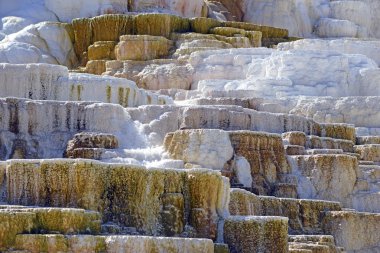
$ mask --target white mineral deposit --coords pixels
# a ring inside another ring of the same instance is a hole
[[[192,253],[380,253],[380,0],[85,0],[0,0],[0,252],[15,253],[63,252]]]

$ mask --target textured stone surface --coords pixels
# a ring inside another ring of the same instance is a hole
[[[79,0],[75,1],[29,0],[0,1],[0,62],[61,64],[74,69],[69,72],[65,67],[45,65],[0,65],[0,95],[33,99],[0,98],[0,159],[47,158],[62,157],[68,141],[78,132],[96,132],[107,138],[76,136],[69,146],[68,156],[97,159],[107,163],[84,160],[13,160],[0,163],[0,209],[3,218],[0,228],[0,251],[57,252],[196,252],[229,251],[220,244],[214,246],[211,241],[165,238],[81,235],[87,233],[119,234],[210,238],[217,242],[227,241],[232,252],[288,252],[286,233],[299,235],[289,237],[289,252],[311,252],[337,253],[343,245],[349,253],[378,252],[378,214],[358,213],[353,210],[379,212],[380,173],[377,146],[380,142],[374,135],[380,135],[379,114],[379,41],[379,2],[375,0],[340,1],[316,0],[248,0],[185,1],[181,0]],[[85,208],[92,211],[57,209],[50,206]],[[12,206],[8,203],[46,206],[49,208]],[[246,189],[253,192],[272,196],[262,196],[229,187]],[[315,39],[305,40],[290,36],[307,36]],[[18,247],[9,249],[15,242]]]
[[[323,222],[325,232],[333,235],[338,246],[342,246],[349,252],[375,252],[380,250],[379,245],[380,240],[378,232],[380,224],[379,220],[380,218],[379,214],[361,213],[346,211],[341,211],[339,212],[327,212]]]
[[[330,96],[334,97],[357,96],[376,96],[378,89],[376,85],[379,73],[379,69],[376,63],[366,56],[340,53],[333,51],[321,51],[294,49],[287,51],[263,48],[251,48],[247,49],[238,49],[211,51],[205,51],[194,53],[189,59],[196,71],[193,88],[204,92],[212,90],[223,91],[243,90],[249,91],[256,97],[273,97],[308,96]],[[348,71],[354,75],[347,76],[343,74]],[[310,75],[299,75],[301,71]],[[214,69],[210,76],[210,69]],[[347,64],[338,64],[343,61]],[[239,62],[243,66],[238,66]]]
[[[139,231],[152,235],[163,235],[167,232],[172,235],[173,231],[165,226],[165,222],[169,222],[168,218],[175,219],[170,223],[175,226],[174,232],[184,232],[186,224],[194,227],[197,235],[209,238],[216,238],[216,227],[219,217],[224,217],[227,211],[228,189],[227,181],[218,172],[202,169],[195,169],[186,171],[163,169],[148,169],[141,167],[121,165],[75,160],[55,160],[27,161],[17,160],[9,162],[7,170],[7,182],[8,202],[16,204],[47,206],[74,206],[91,210],[98,210],[102,215],[103,222],[113,221],[126,226],[136,227]],[[166,198],[161,198],[164,193],[177,193],[176,198],[172,199],[169,194]],[[185,205],[190,213],[182,224]],[[175,208],[174,213],[170,214],[172,204]],[[184,205],[180,203],[183,197]],[[164,224],[160,224],[160,219]]]
[[[115,55],[114,49],[116,45],[117,44],[113,41],[97,41],[92,45],[88,47],[88,60],[102,60],[109,59],[113,60],[116,58]]]
[[[17,214],[9,212],[5,213],[0,213],[0,222],[1,226],[0,233],[0,249],[5,250],[9,247],[13,245],[15,240],[15,236],[20,233],[27,232],[31,232],[34,227],[35,214],[27,212]]]
[[[274,183],[278,181],[278,174],[283,173],[289,173],[290,167],[286,159],[286,156],[281,137],[277,135],[266,134],[259,132],[237,131],[235,132],[230,132],[231,142],[236,155],[242,156],[246,158],[250,165],[254,188],[257,193],[264,194],[269,193],[273,187]]]
[[[308,200],[270,197],[258,196],[247,191],[238,189],[232,189],[231,192],[229,208],[231,215],[237,215],[276,216],[283,216],[289,218],[289,232],[293,234],[319,234],[323,233],[321,225],[322,219],[321,213],[327,211],[340,211],[342,206],[337,202],[333,202],[313,200]]]
[[[233,151],[228,133],[220,130],[204,130],[183,130],[168,134],[165,139],[165,146],[171,157],[171,158],[183,160],[188,163],[192,163],[199,164],[200,166],[219,170],[223,169],[225,163],[233,157]],[[218,145],[215,141],[219,141]]]
[[[120,37],[120,41],[117,45],[115,49],[116,60],[149,60],[153,59],[162,58],[168,56],[171,46],[171,42],[165,38],[160,36],[138,35],[125,35]]]
[[[0,36],[0,62],[3,63],[21,64],[32,63],[45,63],[59,65],[64,65],[70,68],[75,67],[78,63],[70,37],[66,24],[55,22],[42,22],[44,23],[33,24],[22,29],[18,32],[12,33],[3,40]],[[9,20],[11,24],[17,23],[17,17],[16,20]],[[52,21],[58,21],[54,17]],[[32,12],[37,10],[31,10]],[[37,13],[40,15],[43,13]]]
[[[204,239],[172,238],[140,236],[92,236],[82,235],[74,236],[52,235],[17,235],[15,249],[24,250],[34,253],[43,252],[72,252],[76,253],[87,252],[124,252],[128,253],[137,252],[150,252],[155,251],[173,253],[178,253],[182,252],[191,253],[212,253],[214,249],[213,244],[211,240]]]
[[[134,82],[125,79],[110,77],[102,77],[94,75],[75,73],[69,73],[67,67],[44,64],[29,64],[24,65],[0,63],[1,97],[10,97],[27,98],[37,100],[79,101],[96,101],[110,103],[120,104],[124,106],[134,106],[146,104],[162,104],[164,99],[168,101],[164,103],[171,103],[169,97],[160,96],[138,88]]]
[[[102,75],[105,71],[106,73],[106,61],[104,60],[91,60],[89,61],[88,61],[85,68],[86,72],[87,73],[97,75]]]
[[[16,239],[16,235],[22,233],[42,233],[47,231],[50,232],[67,234],[84,233],[100,233],[100,213],[85,211],[81,209],[59,208],[33,208],[18,206],[7,206],[0,209],[0,249],[5,249],[14,245]]]
[[[353,193],[355,184],[357,179],[356,168],[357,170],[357,160],[355,157],[346,155],[330,155],[299,156],[295,156],[295,161],[298,165],[294,169],[298,170],[300,174],[298,181],[298,191],[301,198],[314,198],[341,202],[346,206],[351,206],[352,204],[351,194]]]
[[[317,236],[313,235],[309,236],[302,235],[300,236],[290,236],[289,239],[289,248],[290,252],[298,252],[302,250],[306,250],[306,252],[313,252],[330,253],[334,253],[343,252],[343,249],[336,246],[334,241],[334,237],[332,236],[327,235]]]
[[[88,156],[77,156],[82,151],[88,151],[96,149],[113,149],[118,148],[118,142],[117,137],[111,134],[93,133],[89,133],[83,132],[75,135],[72,140],[69,141],[65,152],[65,156],[69,158],[92,158]]]
[[[306,147],[310,149],[340,149],[344,151],[345,152],[353,152],[354,150],[354,143],[350,140],[335,139],[327,137],[309,136],[307,138]]]
[[[306,136],[304,132],[287,132],[282,134],[282,138],[288,141],[290,145],[294,145],[303,146],[305,147],[306,143]]]
[[[355,148],[356,154],[357,152],[360,156],[360,159],[363,160],[368,161],[372,161],[379,162],[380,160],[380,145],[378,144],[370,144],[366,145],[356,145]]]
[[[244,253],[253,252],[288,252],[287,227],[287,223],[288,219],[283,217],[267,217],[245,216],[231,216],[226,219],[224,226],[224,241],[229,245],[231,252],[240,252]]]
[[[290,167],[286,159],[286,156],[281,137],[277,135],[266,134],[261,132],[239,131],[226,132],[219,130],[185,130],[168,134],[165,139],[165,147],[171,158],[183,160],[187,163],[194,163],[203,166],[221,170],[227,166],[227,162],[231,159],[233,154],[246,160],[244,168],[238,166],[242,164],[237,157],[234,161],[235,165],[233,166],[235,170],[248,168],[251,174],[245,173],[246,177],[252,177],[254,190],[259,193],[266,194],[270,193],[274,188],[275,183],[278,182],[278,175],[282,173],[290,173]],[[248,187],[250,187],[249,178],[245,181],[242,177],[240,181]],[[237,174],[243,171],[236,172],[238,180],[242,175]],[[215,139],[222,143],[215,145]],[[212,143],[207,140],[214,140]],[[218,148],[212,148],[211,146]]]

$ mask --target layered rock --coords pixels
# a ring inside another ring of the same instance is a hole
[[[150,60],[159,58],[163,58],[169,55],[169,53],[171,46],[171,41],[170,41],[163,37],[158,36],[140,35],[125,35],[120,37],[120,41],[115,49],[116,60],[135,60],[139,61],[144,60]]]
[[[46,231],[51,231],[57,233],[67,234],[86,233],[90,233],[94,234],[100,232],[100,214],[96,212],[85,211],[81,209],[63,208],[31,208],[19,206],[0,206],[0,222],[1,226],[0,233],[0,249],[4,250],[14,245],[16,239],[16,235],[22,233],[40,233]]]
[[[341,211],[339,212],[327,212],[323,222],[324,228],[326,232],[333,235],[337,244],[345,248],[349,252],[375,252],[379,250],[379,243],[380,239],[378,233],[380,221],[379,223],[380,216],[378,214],[362,213],[358,213],[347,211]]]
[[[199,41],[195,43],[197,45],[177,45],[178,49],[174,57],[188,55],[192,52],[212,49],[234,47],[260,47],[264,41],[266,46],[276,44],[281,41],[285,41],[289,40],[287,30],[263,26],[240,22],[221,22],[214,19],[206,18],[197,18],[187,19],[172,15],[164,14],[117,15],[104,15],[89,19],[77,19],[73,20],[72,25],[74,36],[73,40],[75,51],[83,66],[88,61],[87,51],[90,46],[101,41],[111,41],[118,42],[120,37],[121,42],[117,50],[121,60],[145,60],[169,55],[167,43],[161,38],[156,37],[154,43],[153,38],[148,36],[162,36],[168,38],[179,38],[172,35],[187,33],[195,33],[194,36],[199,38],[202,34],[210,34],[209,39],[213,40],[213,43],[204,45],[205,41]],[[119,51],[127,46],[132,46],[139,51],[150,50],[149,56],[142,57],[141,52],[138,57],[130,52],[128,57]],[[158,47],[162,49],[160,54],[157,54]],[[133,42],[125,39],[134,37]],[[157,52],[152,55],[155,47]],[[113,29],[107,29],[107,27],[113,27]],[[124,39],[119,36],[124,35]],[[151,40],[151,44],[146,42]],[[146,43],[142,43],[145,39]]]
[[[268,194],[274,191],[275,186],[279,181],[279,174],[286,174],[290,172],[290,167],[286,159],[281,137],[277,135],[264,134],[259,132],[239,131],[227,132],[219,130],[184,130],[168,134],[165,139],[164,144],[171,158],[182,160],[186,163],[193,163],[205,167],[222,170],[234,170],[236,174],[244,172],[241,169],[247,168],[243,175],[248,179],[252,177],[251,184],[246,187],[253,187],[253,191],[263,194]],[[246,165],[241,168],[239,160],[242,158],[246,159]],[[229,164],[233,157],[235,156],[233,168]],[[220,141],[215,146],[215,140]],[[238,178],[243,176],[237,174]]]
[[[75,160],[55,160],[29,161],[15,160],[9,162],[7,166],[6,181],[7,198],[9,203],[17,204],[61,207],[72,206],[99,211],[102,215],[103,222],[112,221],[128,227],[136,227],[138,231],[142,232],[148,235],[179,235],[189,229],[186,225],[192,226],[197,236],[216,239],[216,235],[218,219],[228,214],[228,181],[222,177],[219,173],[208,170],[196,169],[186,171],[163,169],[148,169],[141,167],[105,164],[94,162]]]
[[[114,60],[116,59],[114,49],[116,45],[117,44],[113,41],[97,41],[92,45],[88,47],[88,58],[90,61],[95,60],[105,60],[109,59]]]
[[[287,229],[287,223],[288,219],[283,217],[268,217],[246,216],[231,216],[226,219],[224,226],[224,240],[229,246],[231,252],[240,252],[244,253],[253,252],[288,252]]]
[[[333,202],[316,200],[281,198],[258,196],[245,190],[237,189],[232,189],[231,192],[229,208],[231,215],[241,215],[245,216],[249,215],[262,216],[281,216],[289,218],[289,234],[323,234],[322,225],[321,227],[322,218],[321,214],[326,211],[340,211],[342,206],[337,202]]]
[[[72,3],[47,0],[24,4],[40,6],[23,19],[24,10],[18,0],[0,4],[0,15],[15,14],[0,21],[0,45],[0,60],[12,62],[43,62],[77,67],[76,56],[82,66],[71,73],[64,67],[45,65],[0,65],[1,96],[14,96],[39,100],[0,99],[0,159],[62,157],[66,149],[66,156],[99,159],[110,163],[85,160],[13,160],[0,163],[0,202],[28,205],[51,206],[56,208],[41,208],[18,206],[0,206],[0,238],[1,251],[62,252],[105,251],[226,252],[228,247],[233,252],[288,252],[288,233],[300,235],[289,237],[289,252],[340,252],[343,245],[350,252],[378,251],[378,215],[342,210],[341,206],[374,212],[379,212],[379,171],[378,137],[355,137],[380,133],[377,111],[378,97],[353,97],[379,94],[378,42],[373,40],[312,40],[283,44],[274,49],[248,47],[273,46],[280,42],[298,40],[288,35],[322,36],[378,37],[377,16],[380,5],[373,0],[351,1],[264,1],[260,0],[170,1],[143,0],[126,1],[112,0],[88,4],[82,0]],[[209,238],[227,243],[213,246],[211,240],[124,236],[109,236],[111,234],[195,237]],[[43,20],[66,20],[70,24],[48,23],[29,26],[17,33],[24,25]],[[121,15],[129,11],[154,11],[162,14]],[[245,20],[266,24],[277,24],[289,30],[241,22]],[[108,236],[66,235],[72,233],[104,233]],[[229,191],[229,187],[238,187],[260,194],[277,196],[267,197],[236,189]],[[156,92],[143,91],[140,87],[153,90],[175,88]],[[108,75],[115,77],[85,75],[80,72]],[[299,95],[325,96],[321,98],[299,97]],[[95,17],[91,16],[104,13],[120,13]],[[87,102],[56,102],[47,100],[80,101]],[[68,209],[64,207],[76,207],[90,210]],[[177,100],[174,106],[169,96]],[[42,14],[35,19],[36,10]],[[203,16],[189,19],[180,17]],[[314,199],[334,200],[340,203]],[[47,8],[56,10],[49,14]]]
[[[18,250],[26,250],[29,252],[36,253],[44,251],[53,252],[73,252],[77,253],[84,252],[137,252],[150,252],[156,250],[163,252],[174,253],[186,252],[187,253],[210,253],[214,252],[214,246],[211,240],[204,239],[175,238],[140,236],[92,236],[84,235],[74,236],[52,235],[25,235],[17,235],[15,247]]]
[[[150,61],[126,61],[122,62],[118,61],[106,61],[106,71],[104,74],[111,75],[116,77],[125,78],[135,81],[138,86],[142,88],[154,90],[178,88],[186,90],[190,89],[192,81],[191,74],[193,70],[191,66],[187,64],[179,64],[176,60],[166,59],[158,59]],[[86,69],[88,68],[90,62],[88,62]]]
[[[306,148],[313,149],[323,149],[327,150],[330,149],[334,149],[341,150],[345,152],[352,153],[354,152],[354,144],[351,140],[335,139],[327,137],[309,136],[307,138]]]
[[[233,154],[233,150],[228,133],[220,130],[208,130],[187,130],[174,132],[167,135],[164,142],[166,150],[169,152],[171,158],[182,160],[186,163],[192,163],[197,164],[203,167],[222,170],[226,162],[232,158]],[[214,142],[218,140],[218,144]]]
[[[335,97],[352,96],[378,95],[377,83],[379,72],[378,66],[374,61],[363,55],[355,55],[343,54],[331,51],[324,51],[302,50],[297,49],[285,51],[261,49],[238,49],[196,52],[190,58],[190,62],[195,70],[194,83],[193,88],[202,91],[211,91],[250,90],[254,96],[265,97],[304,96],[331,96]],[[309,73],[308,75],[299,75],[298,72]],[[351,72],[348,76],[342,73]]]
[[[361,160],[379,162],[380,160],[380,145],[378,144],[369,144],[365,145],[356,145],[355,148],[356,154],[357,152],[360,156],[360,158]]]
[[[72,68],[76,66],[78,62],[70,37],[69,32],[70,32],[66,24],[55,22],[46,22],[28,26],[23,29],[8,36],[3,40],[0,39],[0,62],[5,63],[19,64],[34,63],[44,63],[58,65],[63,65]]]
[[[355,184],[357,180],[357,161],[356,157],[345,155],[327,155],[295,156],[295,166],[292,167],[297,175],[298,172],[298,192],[301,198],[321,199],[341,202],[346,206],[352,206],[352,202],[351,195],[354,191]]]
[[[378,123],[378,111],[377,109],[379,97],[369,96],[363,96],[359,97],[344,97],[340,98],[324,97],[301,97],[289,99],[279,99],[261,103],[258,109],[261,111],[266,111],[284,113],[284,112],[312,118],[318,122],[335,123],[341,123],[354,124],[361,131],[357,131],[359,135],[363,135],[376,134],[376,128],[380,127]],[[371,129],[375,130],[372,134]],[[364,95],[371,95],[369,94],[363,94]]]
[[[255,0],[249,1],[234,1],[228,4],[224,4],[226,1],[217,0],[222,3],[227,10],[233,12],[237,6],[241,6],[242,16],[242,20],[260,24],[286,28],[292,36],[310,37],[314,35],[320,36],[341,37],[349,36],[366,38],[367,37],[379,37],[379,30],[375,27],[379,20],[377,16],[380,10],[378,2],[370,0],[356,1],[326,1],[320,1],[314,2],[302,1],[300,2],[293,0],[285,2]],[[293,13],[293,15],[286,15],[286,13]]]
[[[304,252],[308,253],[310,252],[333,253],[344,252],[343,248],[339,247],[336,246],[333,236],[326,235],[318,236],[314,235],[308,236],[303,235],[299,236],[290,236],[289,239],[289,248],[290,252]]]
[[[166,133],[175,131],[179,129],[219,129],[231,131],[239,130],[264,131],[270,133],[282,133],[292,131],[301,131],[309,135],[327,136],[333,138],[339,138],[351,140],[355,139],[355,127],[344,124],[320,124],[310,119],[294,115],[261,112],[236,106],[188,106],[154,106],[132,109],[128,109],[128,112],[134,121],[140,121],[144,126],[144,131],[149,137],[153,144],[162,145]]]
[[[281,137],[277,135],[273,135],[256,132],[242,131],[230,132],[231,143],[234,148],[234,151],[236,155],[245,157],[249,163],[251,169],[251,173],[253,181],[253,188],[255,192],[262,194],[273,192],[274,184],[278,182],[280,174],[286,174],[290,172],[290,167],[286,159]]]
[[[357,39],[351,38],[353,39],[332,39],[328,40],[314,39],[305,39],[287,43],[282,43],[277,46],[281,50],[299,49],[320,50],[336,51],[337,52],[349,54],[360,54],[365,55],[374,60],[378,64],[380,63],[380,59],[376,53],[379,49],[380,43],[378,40],[365,40]]]
[[[100,16],[90,19],[77,19],[73,20],[72,24],[75,36],[75,43],[74,45],[75,51],[79,58],[86,62],[86,51],[90,45],[98,41],[118,41],[121,35],[142,35],[163,36],[168,38],[172,32],[184,32],[189,30],[189,19],[183,19],[177,16],[171,15],[149,14],[142,14],[137,16],[121,15],[108,15]],[[107,29],[107,27],[113,27],[113,29]],[[108,31],[105,34],[104,31]]]
[[[111,134],[115,132],[120,136],[119,140],[125,140],[125,134],[133,136],[138,136],[138,131],[135,125],[130,121],[130,117],[122,106],[108,104],[88,103],[42,101],[36,101],[10,98],[0,100],[0,108],[2,117],[0,123],[2,131],[1,134],[1,159],[4,160],[12,158],[53,158],[62,157],[68,141],[75,133],[83,131],[92,132],[98,132]],[[126,141],[120,141],[120,146],[125,147]],[[128,133],[121,133],[124,128],[129,128]],[[129,145],[136,145],[130,142]]]
[[[9,96],[42,100],[77,101],[96,101],[120,104],[126,107],[131,106],[136,106],[144,104],[158,104],[171,103],[171,99],[161,96],[139,89],[134,82],[128,80],[111,77],[106,77],[102,78],[97,76],[85,74],[69,73],[67,67],[42,64],[29,64],[25,65],[9,64],[0,64],[0,78],[2,86],[1,96],[5,97]]]
[[[118,141],[116,136],[110,134],[94,133],[80,133],[75,135],[73,139],[68,142],[66,150],[64,156],[70,158],[78,158],[97,159],[101,159],[103,152],[105,152],[105,149],[114,149],[118,148]]]

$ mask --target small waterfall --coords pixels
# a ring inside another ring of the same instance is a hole
[[[311,182],[308,178],[304,176],[299,168],[297,158],[296,156],[287,156],[287,159],[289,164],[291,168],[291,175],[295,176],[297,179],[297,191],[299,198],[304,199],[311,199],[315,198],[316,194],[315,192],[315,188]]]

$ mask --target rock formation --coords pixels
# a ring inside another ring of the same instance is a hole
[[[324,0],[193,0],[111,0],[91,1],[16,0],[0,2],[0,252],[106,252],[235,253],[244,252],[297,253],[367,253],[380,251],[380,156],[379,21],[380,5],[377,0],[336,1]]]

